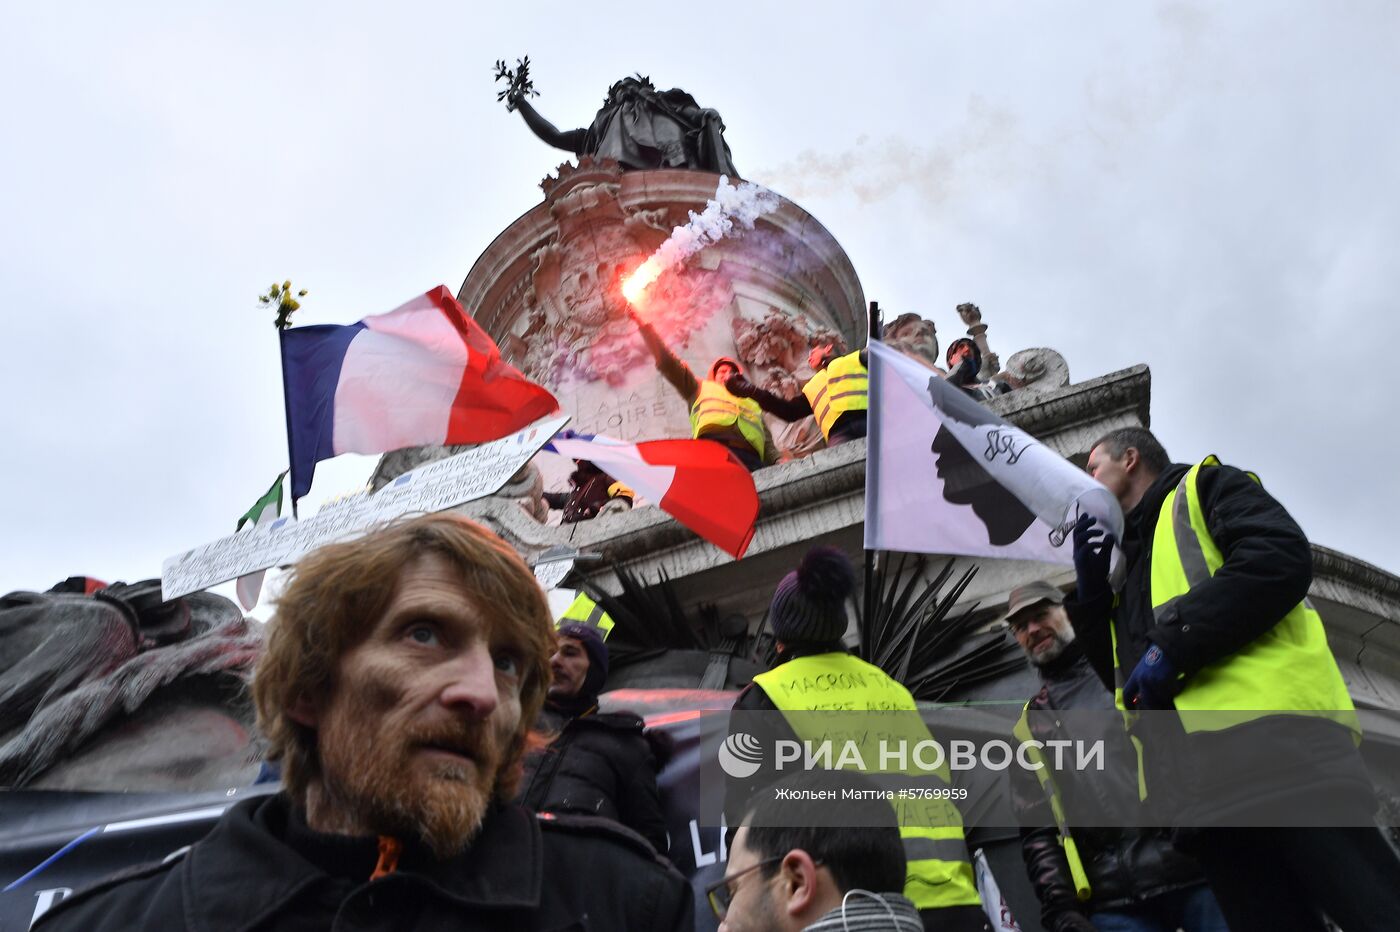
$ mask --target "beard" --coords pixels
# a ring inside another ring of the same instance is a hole
[[[417,838],[441,860],[460,852],[477,834],[494,797],[504,758],[502,743],[489,723],[452,722],[436,728],[393,729],[385,719],[374,719],[372,715],[350,715],[343,710],[326,721],[319,744],[322,784],[330,806],[359,826],[377,834]],[[469,755],[470,761],[425,756],[421,752],[427,747],[438,747]]]
[[[1064,633],[1055,633],[1050,636],[1048,643],[1037,651],[1031,654],[1030,658],[1033,665],[1040,667],[1053,662],[1059,658],[1074,640],[1074,634],[1072,630]]]

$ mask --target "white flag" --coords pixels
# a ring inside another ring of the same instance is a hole
[[[866,481],[865,549],[965,555],[1072,564],[1070,529],[1080,513],[1088,513],[1121,540],[1123,519],[1117,500],[1103,485],[1020,429],[1008,423],[927,368],[874,340],[869,345],[870,400]]]

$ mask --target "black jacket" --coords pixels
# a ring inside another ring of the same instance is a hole
[[[36,930],[88,932],[259,930],[434,930],[693,929],[693,892],[682,877],[629,835],[601,820],[578,817],[539,818],[516,806],[495,807],[466,851],[446,861],[437,861],[425,850],[412,845],[403,852],[396,871],[372,883],[368,878],[378,860],[376,840],[311,833],[284,793],[238,803],[184,857],[130,871],[62,900],[36,923]]]
[[[651,744],[643,733],[643,721],[631,712],[592,713],[568,720],[553,743],[527,756],[519,803],[534,811],[585,814],[616,820],[641,835],[660,853],[668,852],[666,825],[656,780],[657,762]]]
[[[630,506],[632,502],[631,492],[614,494],[613,488],[618,482],[601,470],[580,468],[572,474],[570,491],[544,492],[542,496],[548,508],[563,511],[560,523],[574,523],[595,518],[603,507],[615,498],[624,501]]]
[[[1092,890],[1090,902],[1077,902],[1074,885],[1048,800],[1035,774],[1020,767],[1009,767],[1011,802],[1021,828],[1021,848],[1028,875],[1042,905],[1042,923],[1052,931],[1065,912],[1091,913],[1099,910],[1135,904],[1153,896],[1204,882],[1196,863],[1174,849],[1166,830],[1102,827],[1113,818],[1103,816],[1137,801],[1136,756],[1110,694],[1098,679],[1076,641],[1057,660],[1041,668],[1042,688],[1029,702],[1028,723],[1033,737],[1043,742],[1058,738],[1103,739],[1108,767],[1087,779],[1070,769],[1053,774]],[[1093,734],[1063,734],[1057,718],[1035,711],[1102,710],[1104,716],[1079,716],[1070,727],[1093,726],[1101,729]],[[1073,813],[1094,812],[1093,827],[1075,827]],[[1124,824],[1135,824],[1136,814],[1127,812]]]
[[[789,399],[759,387],[740,374],[734,374],[725,384],[725,389],[737,397],[754,399],[763,410],[788,422],[792,422],[814,415],[811,403],[804,393],[799,392],[795,397]],[[867,436],[867,411],[862,409],[844,411],[836,418],[826,439],[828,446]],[[868,349],[862,348],[859,352],[860,364],[868,369]]]
[[[1151,611],[1152,539],[1165,497],[1180,482],[1190,467],[1172,463],[1126,516],[1123,547],[1127,573],[1116,609],[1111,594],[1089,602],[1066,599],[1066,609],[1098,677],[1112,689],[1113,669],[1110,624],[1118,637],[1123,676],[1127,678],[1150,644],[1156,643],[1177,670],[1188,678],[1207,666],[1233,654],[1279,622],[1309,591],[1312,569],[1310,544],[1298,525],[1262,485],[1240,470],[1224,465],[1201,469],[1197,486],[1208,529],[1225,561],[1212,577],[1175,600],[1159,621]],[[1226,730],[1175,736],[1169,743],[1156,731],[1157,747],[1144,748],[1149,800],[1182,824],[1247,824],[1249,812],[1266,805],[1273,811],[1305,811],[1320,824],[1358,824],[1374,807],[1374,793],[1349,732],[1334,722],[1272,716]]]

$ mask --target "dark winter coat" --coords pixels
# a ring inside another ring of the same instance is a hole
[[[1178,598],[1158,622],[1151,606],[1151,568],[1153,536],[1165,496],[1180,483],[1189,466],[1173,463],[1161,474],[1126,518],[1122,545],[1127,573],[1116,609],[1111,594],[1089,602],[1068,598],[1064,604],[1097,675],[1110,690],[1114,681],[1110,623],[1118,638],[1123,677],[1128,676],[1151,644],[1157,644],[1178,672],[1188,677],[1241,649],[1274,625],[1307,595],[1312,579],[1311,549],[1305,534],[1282,506],[1245,472],[1225,465],[1202,469],[1197,480],[1201,506],[1211,536],[1225,561],[1211,578]],[[1321,824],[1359,824],[1375,808],[1374,794],[1348,729],[1327,720],[1272,716],[1221,731],[1179,735],[1144,750],[1149,801],[1180,824],[1238,824],[1262,804],[1307,813]]]
[[[668,849],[666,826],[656,779],[658,764],[651,744],[643,732],[643,721],[632,712],[594,713],[568,719],[553,743],[527,756],[519,803],[537,812],[578,813],[612,819],[638,833],[663,855]]]
[[[1089,903],[1079,902],[1048,800],[1034,772],[1018,767],[1009,767],[1011,802],[1021,828],[1022,853],[1031,882],[1042,905],[1042,924],[1055,930],[1057,918],[1067,911],[1088,914],[1098,910],[1131,905],[1169,891],[1204,883],[1198,865],[1172,847],[1166,830],[1101,827],[1112,820],[1101,816],[1137,802],[1136,755],[1109,693],[1095,674],[1076,641],[1060,657],[1040,669],[1043,687],[1029,702],[1028,711],[1102,710],[1105,715],[1076,717],[1075,728],[1092,724],[1101,728],[1096,734],[1061,734],[1054,716],[1030,714],[1027,719],[1033,737],[1041,741],[1070,737],[1088,741],[1103,740],[1108,766],[1091,780],[1077,779],[1073,769],[1053,775],[1071,824],[1071,831],[1093,891]],[[1098,814],[1095,827],[1074,827],[1072,813],[1089,811]],[[1136,813],[1127,813],[1124,823],[1136,823]]]
[[[595,518],[604,506],[615,499],[626,502],[629,507],[632,503],[632,493],[624,488],[614,489],[620,484],[609,475],[595,468],[587,469],[580,468],[571,475],[571,490],[567,491],[542,493],[548,508],[564,511],[560,523],[574,523]]]
[[[514,805],[492,809],[476,839],[461,854],[442,862],[414,845],[403,851],[396,872],[369,882],[377,860],[376,840],[311,833],[284,794],[237,803],[184,857],[136,869],[68,897],[41,918],[35,930],[89,932],[260,930],[614,930],[693,929],[693,896],[688,882],[630,835],[601,820],[579,817],[537,817]]]

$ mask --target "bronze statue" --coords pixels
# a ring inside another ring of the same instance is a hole
[[[503,61],[497,61],[496,79],[509,82],[497,97],[505,102],[508,110],[518,110],[527,125],[542,141],[581,157],[587,155],[615,159],[627,170],[671,168],[693,169],[723,174],[735,180],[740,179],[723,134],[725,127],[717,111],[700,107],[693,97],[679,89],[658,92],[648,78],[639,74],[615,82],[589,128],[561,131],[537,112],[527,99],[538,95],[528,74],[529,57],[517,61],[517,69],[508,69]]]

